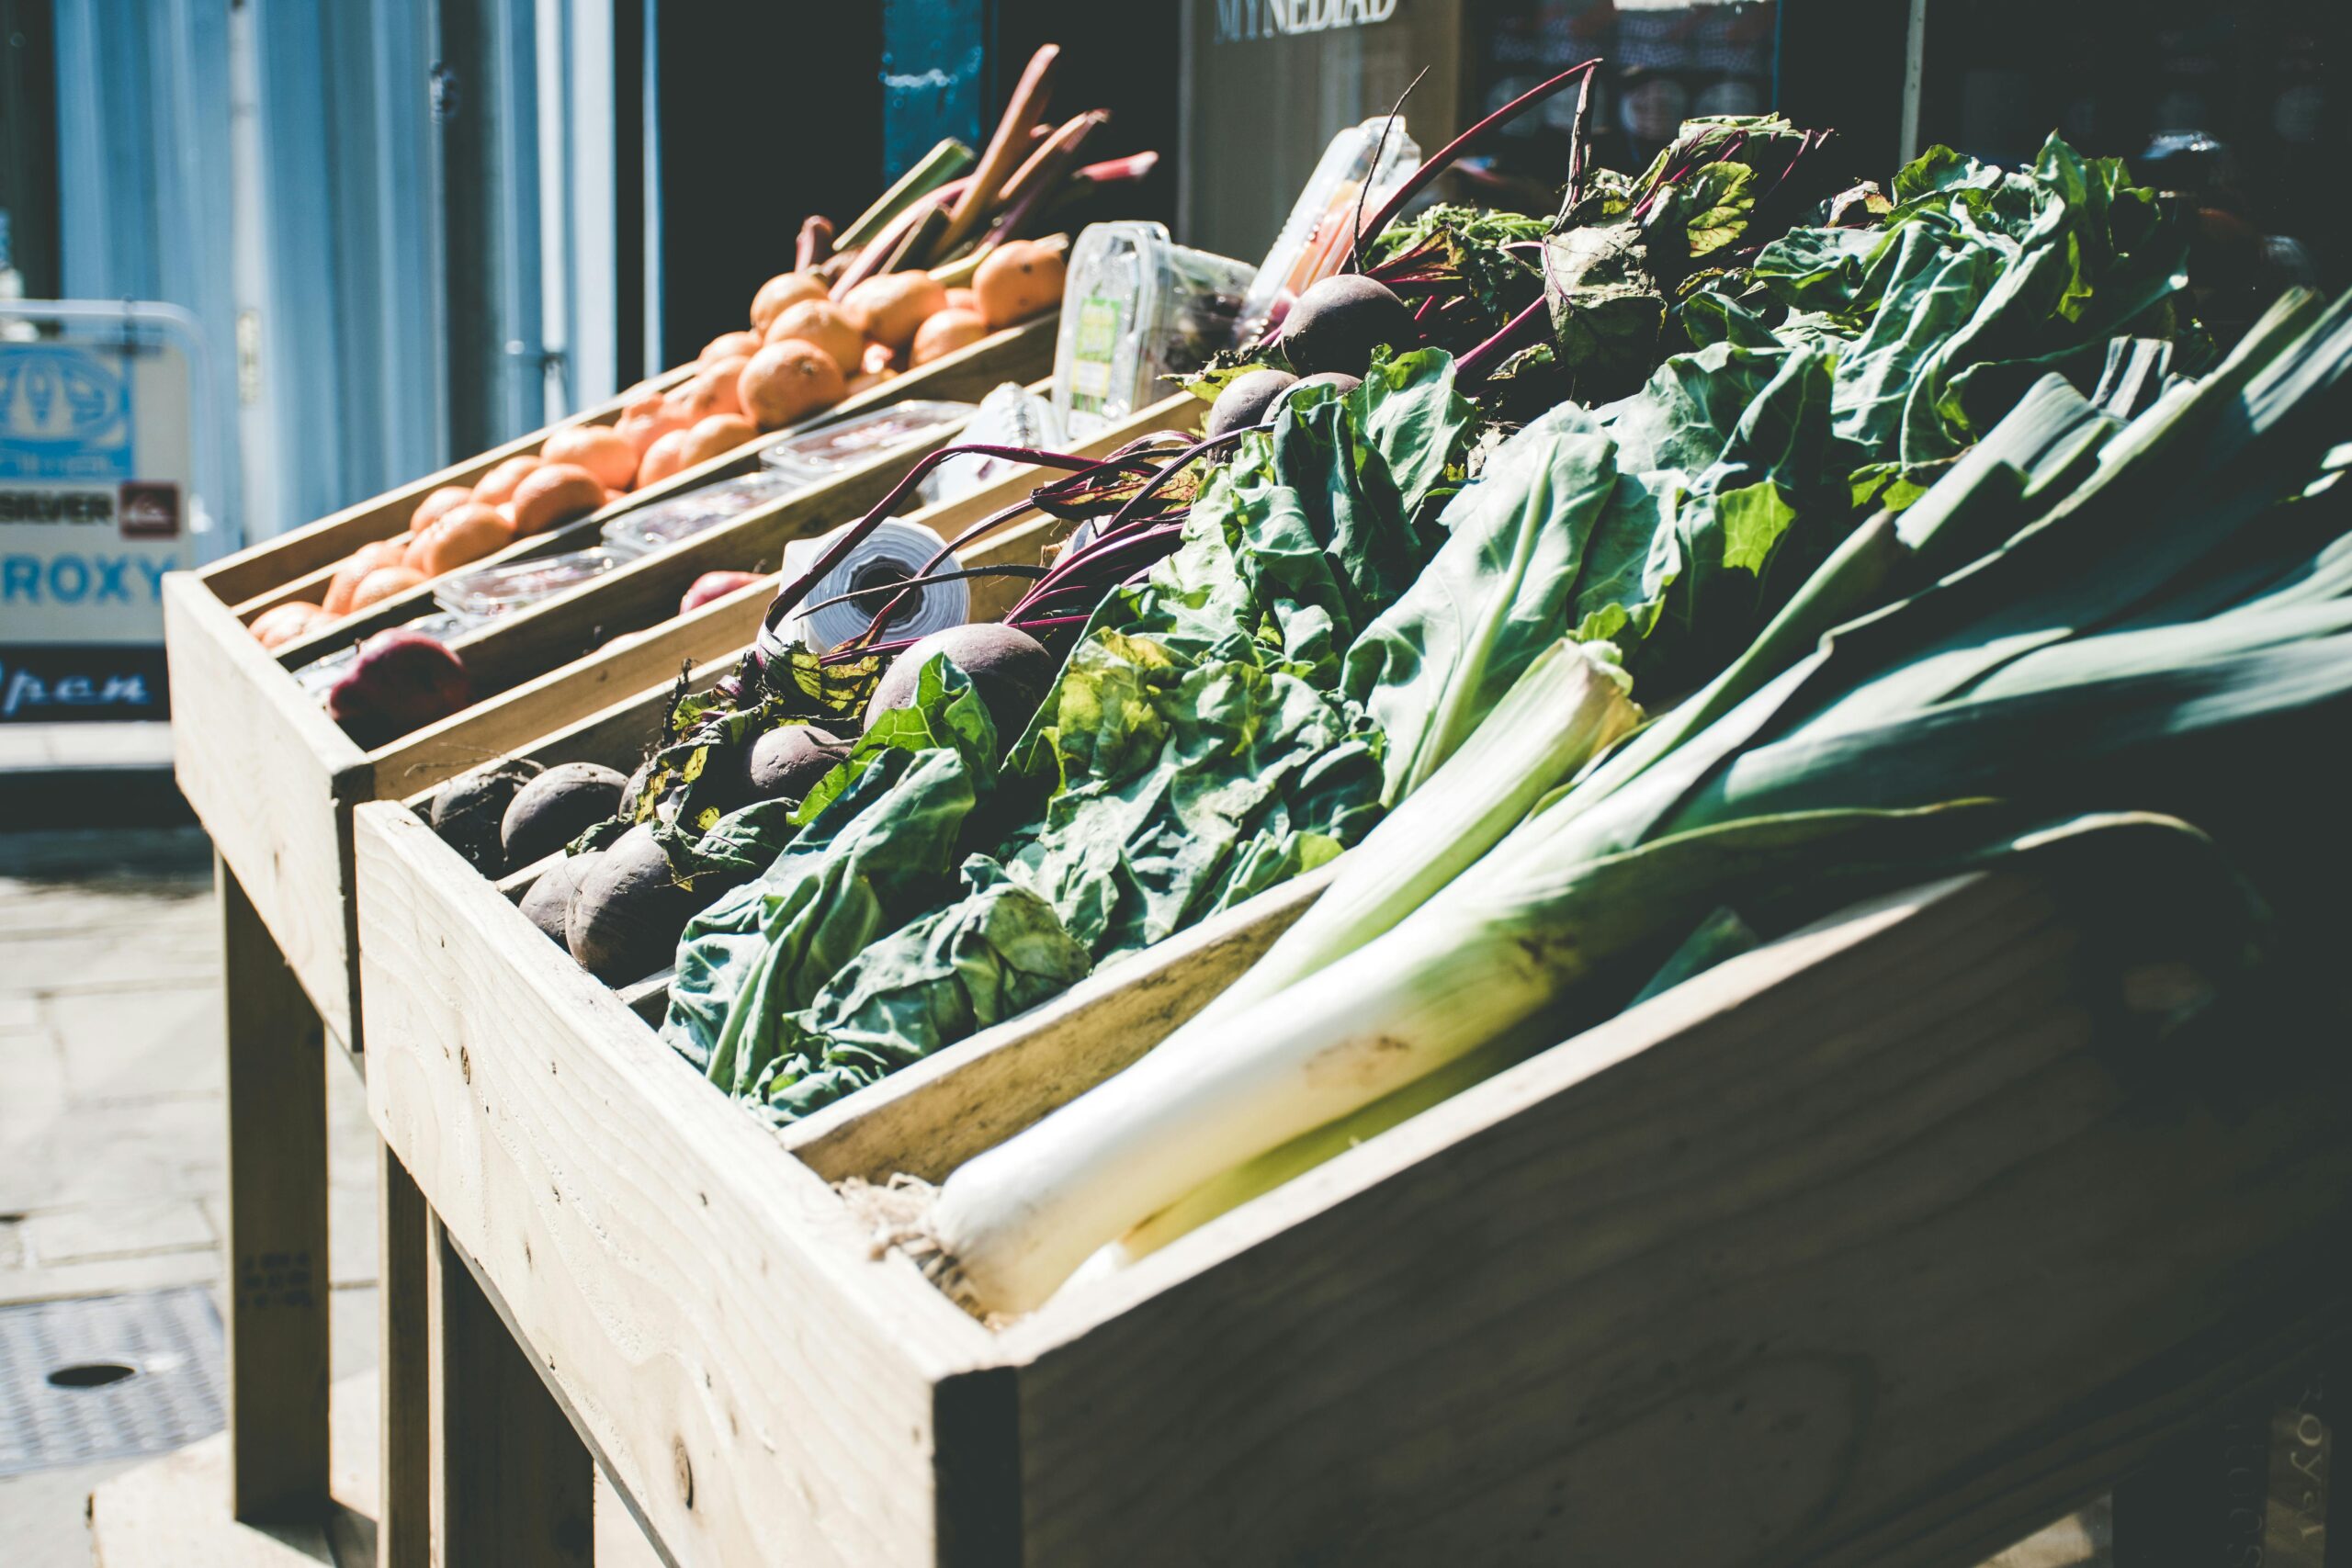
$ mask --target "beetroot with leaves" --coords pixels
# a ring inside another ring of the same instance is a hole
[[[933,656],[944,653],[968,677],[989,713],[1001,746],[1007,746],[1024,730],[1058,673],[1058,662],[1035,638],[1014,627],[999,623],[978,623],[947,628],[914,642],[895,659],[876,688],[865,713],[869,727],[879,714],[911,705],[917,698],[921,668]]]

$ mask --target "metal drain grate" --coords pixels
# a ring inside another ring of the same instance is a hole
[[[137,1294],[70,1300],[0,1308],[0,1477],[61,1466],[164,1452],[216,1432],[225,1425],[222,1329],[208,1292],[200,1286]]]

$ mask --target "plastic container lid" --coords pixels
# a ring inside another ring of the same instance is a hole
[[[799,485],[791,476],[763,471],[704,485],[612,518],[600,530],[606,546],[616,550],[644,553],[679,543],[790,492]]]
[[[1230,342],[1239,347],[1255,342],[1285,313],[1291,301],[1306,287],[1342,269],[1361,197],[1363,214],[1368,216],[1420,167],[1423,155],[1398,116],[1382,146],[1382,131],[1392,118],[1384,114],[1340,131],[1327,147],[1248,290]]]
[[[963,423],[972,416],[977,405],[956,401],[916,400],[871,411],[772,444],[762,452],[763,465],[797,486],[820,482],[876,453]]]
[[[446,576],[435,585],[435,601],[447,611],[486,619],[536,604],[597,578],[640,556],[641,552],[599,545],[582,550],[517,561]]]
[[[1035,394],[1017,382],[1005,382],[987,393],[957,439],[957,443],[1039,449],[1059,449],[1065,443],[1057,412],[1049,398]],[[947,458],[922,479],[917,491],[926,504],[935,504],[975,492],[1023,467],[1011,459],[978,454],[966,454]]]
[[[1069,254],[1054,378],[1054,400],[1067,438],[1077,442],[1176,389],[1163,378],[1197,367],[1233,337],[1234,322],[1255,273],[1248,264],[1173,243],[1165,226],[1150,220],[1092,224],[1080,232]]]

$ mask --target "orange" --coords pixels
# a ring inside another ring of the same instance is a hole
[[[514,536],[530,536],[594,512],[604,504],[605,487],[592,471],[572,463],[549,463],[526,476],[514,492],[512,503]]]
[[[492,468],[474,487],[471,499],[483,504],[498,505],[510,500],[525,477],[541,466],[543,459],[538,457],[526,455],[507,459]]]
[[[515,537],[514,525],[496,509],[476,503],[449,513],[412,544],[406,565],[430,578],[493,554]]]
[[[738,356],[748,357],[762,345],[762,336],[755,332],[736,331],[721,333],[707,344],[697,357],[697,363],[706,365],[719,359]]]
[[[963,348],[989,335],[987,322],[976,312],[947,308],[933,314],[923,321],[914,336],[909,363],[912,366],[923,365]]]
[[[644,455],[637,478],[637,485],[640,490],[667,479],[688,466],[685,454],[690,433],[686,429],[673,428],[667,430],[652,442]]]
[[[794,338],[813,344],[829,354],[846,375],[855,370],[865,345],[864,334],[831,300],[800,300],[778,313],[766,331],[765,342],[774,343]]]
[[[797,339],[764,345],[742,370],[739,389],[743,411],[761,429],[776,429],[841,400],[846,392],[845,378],[839,365],[823,350]]]
[[[771,278],[758,289],[751,309],[751,321],[753,329],[763,333],[775,316],[789,305],[800,300],[826,298],[830,291],[821,279],[812,274],[794,272],[782,274]]]
[[[945,305],[945,288],[928,274],[921,271],[901,271],[868,278],[850,289],[840,303],[842,315],[865,336],[900,349],[907,346],[922,320]]]
[[[688,427],[716,414],[741,414],[742,409],[737,386],[749,355],[741,355],[715,361],[698,371],[691,380],[671,392],[664,412],[681,427]]]
[[[468,487],[452,485],[436,488],[421,502],[412,515],[409,526],[413,533],[421,532],[439,517],[458,506],[472,501],[472,491]]]
[[[350,613],[354,606],[352,602],[359,582],[370,572],[379,567],[400,563],[410,541],[408,535],[395,539],[378,541],[361,547],[336,570],[324,596],[323,608],[328,615],[338,617]]]
[[[424,580],[423,573],[404,565],[389,565],[376,568],[360,580],[352,596],[351,610],[356,613],[420,585]]]
[[[972,288],[978,299],[982,316],[992,329],[1004,327],[1054,307],[1061,299],[1065,279],[1065,265],[1059,252],[1033,241],[1012,241],[1001,245],[981,262],[974,276]]]
[[[257,615],[248,628],[266,649],[275,649],[307,636],[312,627],[331,619],[320,604],[297,601],[276,605]]]
[[[684,446],[684,463],[690,467],[726,454],[757,436],[757,428],[741,414],[718,413],[703,419],[686,433]]]
[[[565,428],[551,434],[542,447],[541,457],[546,463],[571,463],[585,468],[606,486],[627,486],[635,472],[639,455],[627,438],[610,425],[587,424]]]

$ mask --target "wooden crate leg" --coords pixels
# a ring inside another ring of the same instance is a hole
[[[429,1219],[430,1474],[434,1565],[437,1568],[590,1568],[593,1563],[593,1461],[584,1445],[435,1218]]]
[[[379,1288],[380,1391],[379,1511],[376,1540],[378,1568],[427,1568],[430,1561],[430,1389],[427,1212],[422,1194],[398,1157],[379,1140]]]
[[[325,1041],[321,1021],[233,874],[215,856],[221,912],[226,1010],[231,1506],[240,1521],[278,1522],[322,1519],[328,1506],[329,1324]]]

